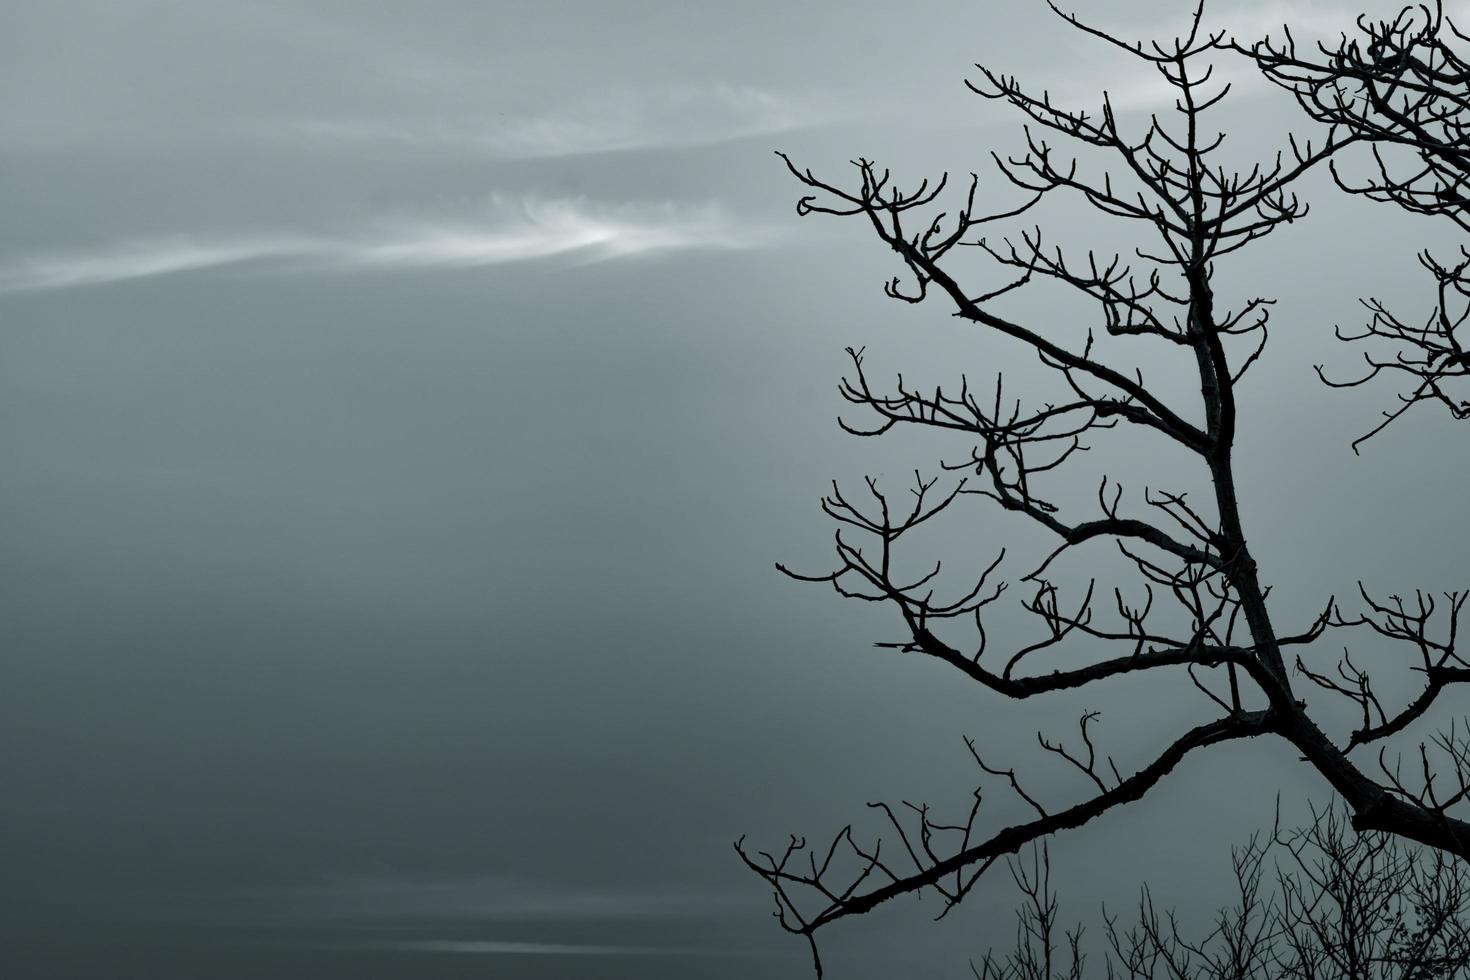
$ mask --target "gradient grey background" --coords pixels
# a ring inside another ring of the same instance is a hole
[[[769,898],[729,850],[738,834],[770,844],[864,820],[869,798],[964,801],[973,777],[959,735],[972,734],[998,762],[1035,763],[1035,729],[1065,731],[1081,708],[1104,710],[1103,743],[1124,768],[1209,707],[1178,678],[1136,679],[1018,711],[931,664],[871,649],[897,632],[892,617],[780,579],[771,562],[823,568],[831,532],[813,505],[831,477],[903,476],[958,446],[929,439],[853,440],[834,426],[844,345],[868,345],[874,376],[951,381],[961,368],[987,379],[1017,351],[958,328],[938,302],[912,309],[880,296],[894,263],[857,225],[796,219],[776,146],[833,175],[859,152],[918,175],[984,167],[986,150],[1019,148],[1016,122],[959,84],[978,59],[1077,100],[1106,82],[1137,122],[1158,103],[1146,77],[1032,3],[330,2],[9,2],[0,14],[0,972],[9,978],[801,977],[806,953],[768,920]],[[1248,530],[1290,627],[1361,576],[1380,588],[1464,588],[1463,430],[1419,412],[1354,459],[1346,442],[1371,424],[1389,391],[1328,392],[1311,378],[1313,362],[1350,369],[1355,355],[1328,340],[1366,292],[1419,309],[1426,296],[1411,253],[1448,232],[1336,194],[1317,180],[1310,219],[1223,265],[1222,294],[1278,296],[1272,351],[1247,383],[1239,462]],[[1222,901],[1228,844],[1269,820],[1278,793],[1290,814],[1324,791],[1279,746],[1260,745],[1197,757],[1146,800],[1054,845],[1057,882],[1077,917],[1131,904],[1141,881],[1191,915]],[[904,903],[826,936],[832,975],[966,976],[965,958],[1010,935],[1013,891],[999,872],[944,924],[929,926],[935,903]],[[983,567],[1004,543],[1018,573],[1052,544],[992,511],[973,510],[944,541],[957,570]],[[1219,114],[1242,160],[1279,145],[1294,110],[1234,65],[1242,90]],[[1254,35],[1286,19],[1307,36],[1348,24],[1356,10],[1336,3],[1214,1],[1212,21]],[[1077,8],[1130,37],[1170,34],[1179,5],[1138,0]],[[1108,245],[1117,239],[1070,203],[1046,214],[1055,241]],[[1119,440],[1110,471],[1172,472],[1145,442]],[[1157,382],[1189,407],[1189,375],[1157,361]],[[1086,791],[1061,770],[1036,777],[1051,800]],[[1025,620],[1000,612],[993,642],[1036,638]],[[1066,318],[1087,310],[1037,294],[1030,312]],[[1091,497],[1091,475],[1058,495]]]

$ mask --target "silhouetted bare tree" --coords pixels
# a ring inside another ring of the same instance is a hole
[[[1172,913],[1160,911],[1147,887],[1141,894],[1135,920],[1126,928],[1105,913],[1100,955],[1103,969],[1088,970],[1082,929],[1058,930],[1059,904],[1049,881],[1050,864],[1045,845],[1033,845],[1028,860],[1011,859],[1008,867],[1024,899],[1017,913],[1017,941],[1003,956],[992,951],[971,968],[978,980],[1079,980],[1087,976],[1144,980],[1328,980],[1461,980],[1470,975],[1470,868],[1440,851],[1405,845],[1388,833],[1353,834],[1337,810],[1327,810],[1304,829],[1255,836],[1231,852],[1233,898],[1207,926],[1191,931]]]
[[[1470,38],[1445,16],[1441,2],[1407,8],[1390,20],[1359,19],[1357,35],[1342,35],[1335,45],[1319,44],[1303,51],[1287,31],[1281,40],[1236,46],[1256,60],[1268,78],[1292,93],[1312,118],[1354,133],[1372,144],[1372,164],[1365,175],[1353,176],[1334,166],[1331,171],[1342,189],[1419,214],[1443,217],[1470,232]],[[1364,356],[1370,370],[1362,377],[1327,383],[1342,387],[1356,387],[1383,373],[1408,375],[1411,388],[1399,396],[1400,405],[1358,443],[1377,433],[1418,402],[1439,402],[1458,419],[1470,418],[1470,401],[1461,382],[1470,377],[1470,355],[1461,329],[1470,318],[1470,252],[1463,247],[1455,258],[1441,261],[1426,251],[1418,258],[1436,283],[1436,301],[1426,320],[1402,319],[1375,298],[1363,301],[1371,317],[1363,330],[1338,336],[1373,344]]]
[[[1207,117],[1230,87],[1211,82],[1211,59],[1228,45],[1223,35],[1204,33],[1198,8],[1185,35],[1168,44],[1126,43],[1053,7],[1068,23],[1150,66],[1175,95],[1174,113],[1129,133],[1106,96],[1098,113],[1071,110],[984,66],[971,88],[1028,119],[1024,153],[993,159],[1001,177],[1025,197],[1018,205],[982,211],[974,174],[953,215],[925,213],[947,190],[945,177],[903,191],[887,170],[860,158],[850,187],[827,180],[783,157],[806,189],[797,212],[857,219],[898,256],[906,275],[888,282],[886,295],[912,304],[939,298],[959,317],[1035,353],[1057,381],[1054,391],[1033,393],[1033,404],[977,390],[964,376],[954,386],[874,388],[861,350],[850,350],[853,371],[840,390],[872,423],[842,422],[848,432],[870,437],[913,426],[954,432],[974,441],[966,456],[940,465],[961,478],[921,477],[901,502],[870,477],[860,498],[835,487],[821,507],[837,524],[835,569],[822,574],[786,573],[896,610],[907,635],[883,646],[940,660],[993,694],[1021,701],[1141,672],[1184,670],[1210,703],[1213,718],[1176,735],[1140,766],[1124,773],[1096,746],[1093,712],[1082,717],[1077,742],[1041,738],[1042,747],[1082,776],[1088,794],[1060,808],[1045,805],[1013,768],[992,764],[973,741],[968,744],[982,775],[1007,785],[1035,816],[1019,824],[985,828],[979,794],[958,818],[942,819],[928,806],[873,804],[894,834],[887,848],[844,828],[822,847],[796,837],[772,852],[735,845],[743,861],[773,888],[779,924],[808,940],[819,975],[816,935],[823,927],[902,895],[930,890],[949,912],[993,865],[1047,835],[1079,826],[1144,796],[1180,763],[1209,746],[1269,735],[1310,764],[1338,794],[1358,831],[1386,833],[1460,856],[1470,854],[1470,826],[1449,812],[1470,794],[1470,743],[1454,730],[1421,747],[1409,774],[1381,750],[1372,773],[1359,757],[1424,715],[1444,689],[1470,678],[1470,663],[1456,651],[1456,625],[1465,595],[1364,598],[1363,612],[1346,612],[1329,599],[1320,615],[1293,633],[1279,630],[1241,520],[1232,455],[1236,437],[1236,387],[1264,350],[1271,299],[1219,300],[1217,261],[1307,214],[1292,188],[1297,178],[1371,135],[1333,119],[1317,144],[1291,140],[1286,150],[1243,171],[1220,163],[1224,135],[1206,130]],[[1029,522],[1058,543],[1021,581],[1035,590],[1021,605],[1040,622],[1040,638],[1005,653],[987,653],[983,617],[1007,586],[993,579],[1001,558],[965,585],[946,587],[937,562],[926,572],[905,573],[910,533],[980,500]],[[1366,671],[1346,658],[1332,671],[1301,666],[1304,678],[1351,703],[1362,719],[1356,731],[1335,739],[1322,730],[1293,681],[1287,658],[1331,629],[1362,630],[1408,645],[1424,680],[1424,692],[1405,707],[1383,706]],[[1046,484],[1122,425],[1147,434],[1179,462],[1177,485],[1125,499],[1123,484],[1103,478],[1094,515],[1076,515],[1049,499]],[[1045,241],[1039,228],[996,242],[981,234],[995,221],[1018,218],[1048,196],[1070,194],[1154,242],[1128,257],[1070,253]],[[1095,607],[1095,584],[1068,599],[1047,571],[1073,548],[1098,540],[1114,542],[1137,578],[1114,588],[1106,617]],[[1080,295],[1098,305],[1098,330],[1069,342],[1066,326],[1006,315],[1004,297],[1042,284]],[[1198,377],[1199,405],[1179,408],[1134,365],[1115,364],[1131,343],[1152,344],[1185,357]],[[997,281],[969,285],[954,261],[961,253],[981,257],[1008,274]],[[1113,172],[1089,173],[1051,140],[1115,160]],[[1060,668],[1037,670],[1044,650],[1073,657]],[[1191,481],[1208,488],[1208,504],[1186,495]]]

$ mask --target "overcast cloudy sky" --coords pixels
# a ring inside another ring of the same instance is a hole
[[[877,796],[961,800],[970,787],[961,733],[1024,759],[1038,727],[1102,707],[1123,758],[1204,709],[1187,694],[1122,689],[1019,714],[934,667],[872,652],[894,623],[778,577],[773,561],[820,568],[830,535],[813,505],[830,478],[931,464],[934,450],[848,439],[833,425],[844,345],[868,345],[877,368],[946,381],[975,350],[938,307],[887,304],[878,287],[896,269],[857,227],[797,220],[775,147],[829,172],[861,152],[919,174],[975,168],[1019,137],[1009,118],[960,84],[977,59],[1082,100],[1105,82],[1132,113],[1158,107],[1158,88],[1030,1],[356,2],[8,0],[0,9],[0,778],[0,953],[6,978],[805,977],[805,951],[775,930],[764,890],[737,866],[729,842],[835,830]],[[1463,587],[1463,533],[1444,486],[1463,486],[1462,453],[1423,451],[1462,436],[1426,413],[1357,460],[1347,449],[1388,393],[1327,391],[1311,380],[1310,364],[1351,360],[1327,340],[1363,292],[1421,301],[1412,253],[1437,232],[1315,185],[1313,218],[1230,266],[1230,291],[1280,296],[1276,340],[1242,420],[1242,488],[1264,572],[1303,613],[1364,574],[1388,586]],[[1057,845],[1058,877],[1079,917],[1130,900],[1144,877],[1187,910],[1215,903],[1191,863],[1223,870],[1226,843],[1320,790],[1280,751],[1248,748],[1176,776],[1150,801]],[[965,976],[965,958],[1010,931],[1011,892],[999,875],[954,918],[930,927],[930,907],[900,908],[832,936],[829,958],[837,976]],[[1305,36],[1347,25],[1356,9],[1336,2],[1215,0],[1213,22],[1254,36],[1286,20]],[[1224,113],[1244,154],[1276,149],[1293,111],[1236,66],[1241,91]],[[1129,36],[1165,36],[1182,15],[1177,3],[1079,3],[1078,10]],[[978,554],[1046,546],[998,519],[964,530]]]

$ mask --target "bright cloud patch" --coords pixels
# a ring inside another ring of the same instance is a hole
[[[699,248],[743,248],[755,243],[759,234],[736,228],[717,207],[686,209],[668,205],[653,209],[591,210],[579,201],[524,201],[511,204],[499,201],[500,220],[493,222],[420,222],[383,228],[380,234],[329,248],[326,258],[353,267],[389,267],[478,266],[579,252],[590,258],[608,258],[654,251]]]
[[[133,280],[250,263],[263,272],[343,272],[476,267],[566,255],[594,261],[654,252],[703,248],[738,249],[756,245],[766,237],[757,229],[736,226],[718,207],[596,208],[583,201],[508,200],[496,197],[485,212],[472,218],[382,221],[342,234],[254,236],[198,236],[139,239],[68,251],[0,258],[0,292],[51,290]]]

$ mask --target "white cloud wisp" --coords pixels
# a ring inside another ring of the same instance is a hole
[[[203,235],[139,238],[93,247],[0,258],[0,293],[57,290],[247,265],[264,272],[360,272],[447,268],[464,269],[563,256],[595,261],[652,253],[697,249],[741,249],[755,246],[769,238],[763,230],[735,224],[717,205],[694,208],[676,206],[597,208],[584,201],[494,198],[489,213],[476,218],[391,220],[374,222],[345,234]]]

